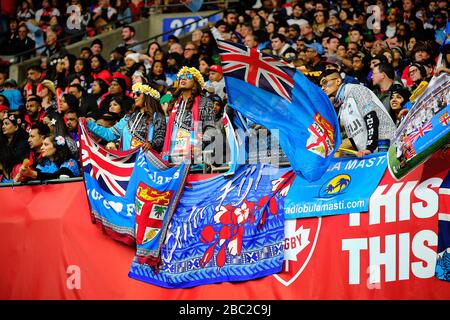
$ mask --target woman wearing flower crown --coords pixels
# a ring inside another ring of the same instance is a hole
[[[20,171],[20,177],[17,181],[23,181],[27,178],[34,180],[47,180],[60,178],[61,176],[76,177],[80,176],[80,172],[78,164],[76,160],[72,158],[70,150],[63,136],[54,136],[50,134],[45,137],[41,149],[41,159],[37,165],[35,170],[31,167],[25,164],[22,165]]]
[[[207,134],[207,130],[214,129],[214,117],[215,115],[212,101],[204,96],[202,89],[204,85],[204,80],[199,70],[193,67],[185,67],[178,72],[177,77],[178,85],[168,109],[169,115],[168,125],[162,155],[164,160],[173,163],[180,163],[187,160],[201,164],[201,152],[204,148],[204,134]]]
[[[23,122],[21,118],[14,114],[6,114],[5,118],[1,120],[2,122],[2,133],[0,136],[1,140],[0,143],[4,143],[11,147],[14,151],[15,156],[20,162],[28,156],[30,152],[28,142],[28,134],[22,127]]]
[[[112,142],[120,139],[122,150],[129,150],[141,146],[146,150],[151,148],[157,152],[161,152],[164,141],[166,126],[166,120],[162,109],[159,102],[160,96],[159,92],[147,85],[137,83],[132,86],[134,102],[133,106],[129,113],[122,118],[117,124],[110,128],[103,127],[97,124],[93,120],[88,120],[87,125],[88,130],[106,141]]]

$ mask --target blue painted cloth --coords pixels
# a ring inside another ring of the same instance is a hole
[[[169,225],[162,253],[162,265],[156,274],[150,266],[139,264],[136,258],[133,262],[129,275],[132,278],[167,288],[183,288],[226,281],[241,281],[253,279],[280,272],[283,264],[284,216],[284,198],[295,174],[290,168],[278,169],[262,165],[240,167],[230,179],[220,176],[208,180],[192,183],[184,188],[183,195]]]
[[[449,215],[450,209],[445,207],[440,209],[439,219],[438,226],[438,246],[437,250],[438,254],[435,270],[435,275],[438,279],[443,280],[450,281],[450,213]],[[449,172],[440,187],[439,193],[441,198],[439,203],[449,203],[449,201],[444,201],[442,198],[450,199],[450,172]]]
[[[238,44],[217,40],[224,72],[229,104],[249,119],[271,130],[278,130],[280,145],[288,158],[296,174],[302,174],[309,182],[319,179],[328,167],[335,151],[341,142],[339,123],[335,110],[329,99],[321,89],[311,82],[299,71],[279,59]]]
[[[321,179],[314,182],[310,182],[299,176],[296,177],[285,200],[285,219],[316,217],[348,213],[364,212],[368,211],[370,197],[378,185],[387,167],[386,153],[376,153],[360,158],[334,158],[326,172]]]

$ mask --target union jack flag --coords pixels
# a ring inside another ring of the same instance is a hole
[[[80,139],[80,143],[82,154],[82,165],[85,173],[90,175],[97,180],[101,188],[105,191],[116,196],[124,196],[126,192],[129,180],[135,164],[138,148],[127,151],[118,151],[108,150],[94,140],[87,130],[84,123],[80,122],[81,134]]]
[[[222,64],[224,75],[242,80],[257,87],[277,95],[292,103],[292,90],[294,86],[294,76],[296,69],[280,59],[271,55],[260,52],[253,48],[249,48],[243,45],[216,39]]]
[[[415,142],[420,138],[424,137],[425,134],[433,129],[432,124],[429,120],[427,123],[421,126],[417,127],[413,133],[411,134],[411,138],[412,142]]]

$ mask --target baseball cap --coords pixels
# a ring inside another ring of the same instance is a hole
[[[309,44],[306,44],[305,42],[305,47],[308,48],[310,48],[317,52],[320,55],[322,55],[324,52],[323,46],[320,44],[316,42],[313,43]]]
[[[221,66],[217,65],[213,65],[210,67],[210,71],[216,72],[220,74],[223,74],[223,71]]]

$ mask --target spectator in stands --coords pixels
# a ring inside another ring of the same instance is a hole
[[[69,133],[71,137],[75,142],[79,143],[79,137],[78,133],[79,125],[78,121],[79,117],[79,112],[75,109],[69,109],[66,113],[66,123]]]
[[[134,102],[132,98],[128,97],[126,93],[126,83],[123,78],[115,77],[111,82],[109,88],[109,94],[105,95],[102,101],[99,106],[100,110],[100,114],[108,111],[111,99],[115,98],[120,100],[122,105],[126,111],[131,110]]]
[[[117,98],[112,98],[109,106],[108,113],[115,114],[113,115],[117,115],[117,118],[120,119],[124,116],[125,116],[126,111],[124,107],[122,107],[122,100]]]
[[[42,146],[45,136],[49,135],[50,131],[49,127],[41,122],[37,122],[31,126],[29,134],[28,142],[30,150],[29,163],[34,169],[41,159],[41,154],[40,150]]]
[[[37,65],[33,65],[29,67],[28,67],[26,71],[27,80],[23,87],[24,96],[26,99],[29,95],[36,94],[37,86],[40,83],[41,79],[41,75],[42,73],[40,67]]]
[[[90,66],[87,61],[81,58],[77,58],[75,61],[74,68],[75,76],[79,77],[80,79],[80,84],[85,90],[89,88],[89,86],[92,82]]]
[[[198,69],[199,65],[199,60],[198,51],[196,45],[192,42],[188,42],[185,46],[183,54],[184,62],[183,60],[183,65],[190,67],[194,67]]]
[[[83,61],[87,62],[92,58],[93,54],[91,48],[87,47],[83,47],[80,52],[79,58],[85,60]]]
[[[164,62],[159,60],[155,60],[151,67],[150,71],[148,76],[149,80],[154,81],[161,80],[166,81],[166,76],[164,71],[165,67],[165,66]]]
[[[0,184],[12,183],[19,180],[20,176],[19,174],[21,165],[21,161],[15,157],[13,149],[8,145],[0,143]]]
[[[118,45],[118,47],[124,47],[128,50],[132,50],[136,52],[139,52],[144,50],[144,44],[138,44],[138,42],[135,38],[136,32],[134,27],[129,25],[127,25],[122,28],[122,30],[121,34],[123,42]]]
[[[45,112],[42,108],[41,103],[42,103],[42,99],[38,96],[30,96],[27,98],[26,105],[26,113],[24,119],[24,120],[26,124],[26,131],[28,132],[32,126],[42,121],[43,117],[44,119]]]
[[[42,107],[45,112],[49,110],[57,110],[56,91],[54,83],[49,80],[43,80],[38,88],[37,93],[37,94],[42,100]]]
[[[446,44],[442,49],[442,61],[441,65],[436,68],[435,73],[437,76],[441,74],[441,73],[445,73],[450,74],[450,44]]]
[[[41,55],[48,57],[51,57],[61,52],[65,52],[65,48],[64,50],[60,45],[57,40],[57,36],[55,32],[52,29],[48,28],[46,32],[45,48]]]
[[[413,83],[413,84],[410,88],[412,92],[417,89],[417,88],[421,83],[422,81],[426,81],[427,79],[427,73],[425,67],[420,63],[413,63],[411,64],[410,64],[408,70],[409,68],[408,74]]]
[[[28,166],[22,165],[20,169],[20,178],[27,178],[33,180],[42,180],[57,179],[63,176],[72,177],[76,177],[80,176],[80,172],[77,160],[74,159],[67,144],[66,139],[62,136],[55,136],[51,134],[45,137],[41,149],[41,153],[42,157],[34,169]]]
[[[157,50],[161,50],[161,48],[160,44],[156,41],[153,41],[148,44],[147,52],[147,56],[151,59],[150,60],[151,65],[155,59],[154,60],[154,55],[156,51]]]
[[[198,49],[200,56],[208,56],[218,63],[221,61],[219,61],[218,52],[216,46],[214,45],[212,32],[208,31],[205,31],[202,35],[200,47]]]
[[[28,138],[28,134],[22,127],[23,122],[21,118],[16,115],[8,113],[2,121],[2,133],[5,140],[1,143],[5,143],[13,149],[15,157],[20,161],[28,157],[29,153]]]
[[[106,30],[112,30],[112,25],[117,19],[117,10],[112,7],[109,0],[99,0],[98,5],[93,11],[94,14],[92,18],[95,24],[97,32],[101,33]]]
[[[379,98],[388,111],[390,111],[390,100],[392,92],[393,87],[395,83],[398,85],[402,85],[401,83],[395,82],[395,72],[392,66],[388,64],[384,63],[380,63],[380,64],[374,67],[372,75],[372,81],[374,86],[377,86],[374,90],[375,95]]]
[[[398,85],[394,85],[394,87],[391,91],[390,104],[390,114],[397,127],[399,125],[403,118],[408,112],[409,110],[407,107],[408,104],[410,104],[409,99],[411,95],[408,89]]]
[[[13,55],[21,54],[21,58],[25,60],[30,58],[34,53],[35,46],[35,42],[28,36],[28,29],[25,24],[21,24],[18,29],[18,35],[10,44],[10,51]]]
[[[284,35],[280,34],[274,34],[271,40],[272,48],[272,53],[277,56],[287,61],[293,61],[294,58],[296,54],[296,51],[286,42],[286,38]]]
[[[375,152],[377,150],[379,140],[390,140],[396,129],[395,125],[386,109],[376,96],[367,88],[361,85],[351,84],[343,84],[340,74],[335,70],[327,70],[321,73],[320,84],[324,91],[332,100],[339,113],[339,118],[352,145],[358,152],[359,157]]]
[[[327,18],[328,18],[325,11],[316,11],[314,15],[314,22],[312,26],[313,31],[316,37],[321,38],[323,35],[325,31],[327,25],[326,24]]]
[[[92,71],[91,75],[92,79],[96,80],[97,79],[101,79],[107,83],[108,85],[111,81],[111,77],[112,79],[111,73],[106,69],[107,67],[107,63],[105,59],[100,55],[94,55],[91,59],[91,71]]]
[[[134,103],[133,107],[128,114],[124,117],[114,126],[110,128],[105,128],[98,125],[94,122],[88,119],[87,126],[88,130],[107,141],[112,141],[121,140],[122,150],[128,150],[140,146],[145,150],[152,149],[160,153],[164,142],[166,126],[166,120],[160,105],[159,100],[160,96],[158,92],[147,85],[135,84],[132,89],[134,96]]]
[[[22,0],[19,7],[17,11],[17,18],[21,21],[25,21],[36,18],[35,17],[35,13],[30,4],[28,0]]]
[[[50,21],[53,16],[60,16],[60,11],[56,8],[53,7],[50,0],[43,0],[42,3],[42,8],[36,11],[35,19],[39,24],[40,28],[46,31],[46,30],[49,25]]]
[[[322,46],[318,43],[313,43],[309,44],[305,43],[306,51],[306,55],[307,67],[309,71],[323,71],[324,69],[323,65],[321,64],[322,60],[321,56],[323,55],[324,51]]]
[[[91,44],[90,48],[92,55],[89,57],[91,58],[95,55],[101,55],[103,48],[103,42],[99,39],[95,39]]]
[[[89,116],[94,117],[99,111],[99,106],[102,100],[104,95],[108,93],[108,87],[107,83],[103,80],[99,78],[93,81],[92,86],[91,93],[86,96],[86,99],[82,99],[81,102],[80,114],[87,117]]]
[[[235,30],[238,23],[238,14],[234,11],[230,11],[232,10],[224,12],[223,22],[224,21],[226,25],[228,30],[233,31]]]
[[[197,128],[199,122],[202,126],[202,131],[205,135],[209,129],[214,129],[214,112],[213,105],[211,100],[203,96],[202,88],[204,85],[204,81],[200,72],[194,68],[183,67],[179,72],[177,76],[178,80],[178,85],[177,89],[173,94],[172,100],[168,110],[169,116],[168,126],[162,154],[163,158],[173,163],[180,163],[180,161],[192,161],[198,163],[197,157],[201,156],[201,151],[205,146]],[[195,141],[189,137],[195,137]]]
[[[218,96],[222,99],[226,98],[225,87],[225,81],[223,77],[223,72],[222,68],[218,65],[213,65],[210,67],[209,74],[209,86],[206,87],[207,92],[212,95],[213,94],[217,95]]]
[[[67,120],[67,113],[71,110],[78,110],[79,106],[79,102],[77,98],[73,95],[69,93],[67,93],[62,96],[61,101],[60,109],[59,111],[62,116]]]
[[[77,144],[71,137],[63,117],[60,113],[54,110],[50,110],[46,112],[46,113],[42,122],[48,126],[52,135],[57,136],[62,136],[65,140],[68,146],[73,158],[78,158],[79,154],[79,149]]]

